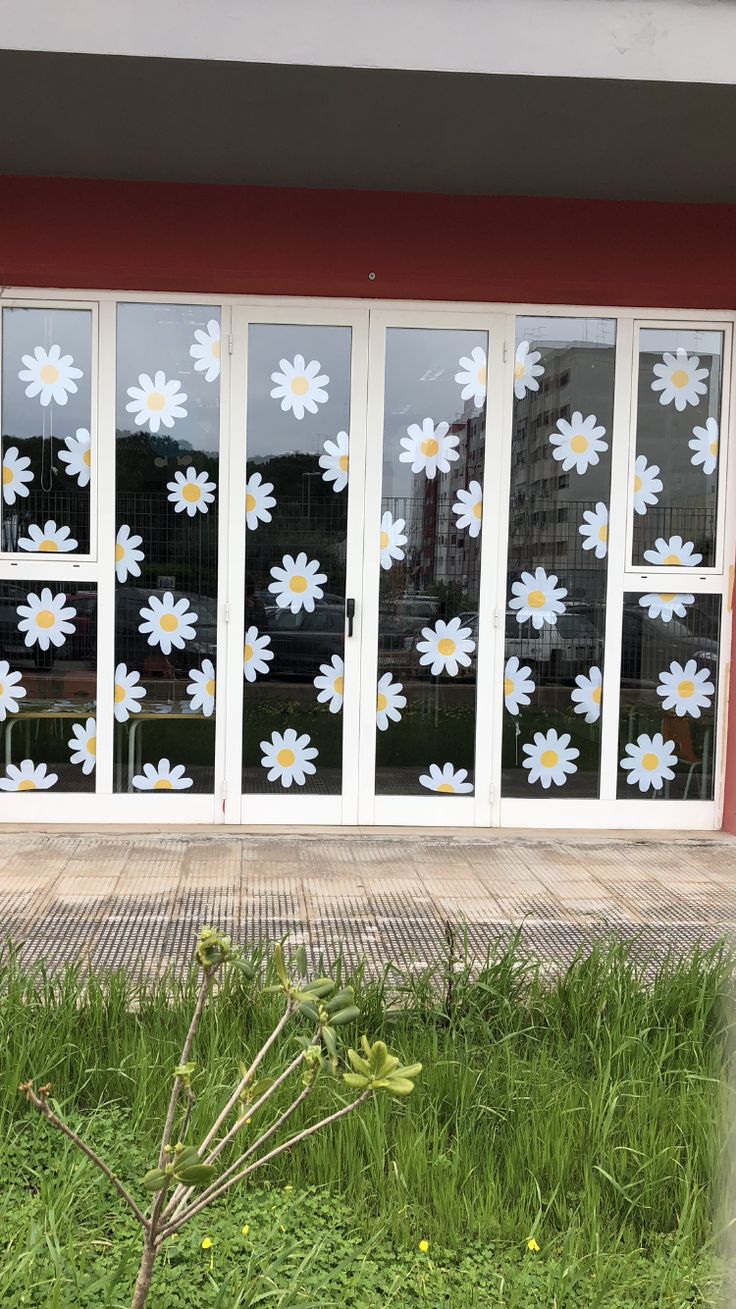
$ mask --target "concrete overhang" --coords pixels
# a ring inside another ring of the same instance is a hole
[[[518,195],[736,203],[736,168],[731,140],[736,111],[736,85],[333,67],[8,50],[0,50],[0,172],[7,174],[488,195]]]

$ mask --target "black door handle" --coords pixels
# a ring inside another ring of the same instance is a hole
[[[353,635],[353,631],[355,612],[355,598],[346,598],[346,615],[348,627],[347,636],[352,637]]]

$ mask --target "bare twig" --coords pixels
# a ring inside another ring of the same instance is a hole
[[[111,1170],[89,1145],[84,1142],[50,1107],[47,1100],[50,1087],[40,1087],[38,1094],[34,1090],[31,1082],[26,1082],[19,1087],[20,1092],[24,1094],[29,1103],[41,1113],[51,1125],[62,1133],[101,1171],[128,1206],[146,1232],[150,1230],[150,1223],[130,1194]]]

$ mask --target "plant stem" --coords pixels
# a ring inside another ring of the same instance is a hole
[[[145,1243],[130,1309],[142,1309],[147,1300],[151,1285],[154,1262],[158,1251],[156,1246],[148,1237]]]

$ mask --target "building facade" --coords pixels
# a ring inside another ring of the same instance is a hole
[[[463,29],[493,24],[467,55],[452,37],[452,4],[429,3],[419,46],[410,47],[410,3],[364,32],[355,6],[316,5],[331,37],[317,52],[294,5],[280,51],[263,6],[247,5],[248,32],[222,4],[210,29],[175,31],[172,5],[154,4],[147,34],[86,26],[83,3],[63,39],[52,6],[44,51],[17,6],[8,6],[3,91],[20,124],[17,89],[35,74],[55,123],[42,115],[0,153],[2,502],[0,566],[0,821],[13,822],[245,823],[712,829],[736,823],[736,727],[728,731],[736,512],[732,385],[736,280],[732,237],[736,183],[724,171],[712,125],[730,104],[731,85],[718,53],[734,21],[722,5],[637,6],[643,27],[615,3],[524,4],[528,45],[501,41],[520,5],[464,6]],[[689,111],[652,166],[649,151],[674,103]],[[563,35],[572,22],[579,36],[576,68]],[[701,150],[682,168],[683,149],[701,131]],[[602,33],[592,13],[605,7],[617,21]]]

